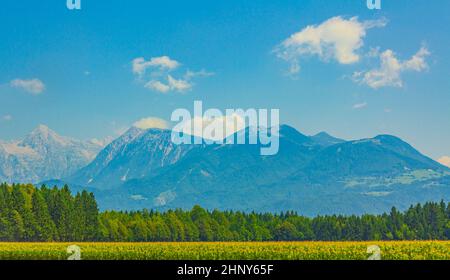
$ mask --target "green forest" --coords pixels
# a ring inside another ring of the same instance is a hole
[[[190,210],[172,210],[161,212],[148,210],[124,212],[112,211],[100,212],[94,195],[85,191],[73,195],[68,186],[61,188],[43,186],[37,189],[33,185],[9,184],[0,184],[0,241],[116,241],[144,242],[159,241],[353,241],[378,240],[450,240],[450,204],[432,202],[412,206],[403,213],[394,208],[388,213],[380,215],[347,216],[337,215],[308,218],[293,212],[275,214],[269,213],[246,213],[231,211],[208,211],[196,205]]]

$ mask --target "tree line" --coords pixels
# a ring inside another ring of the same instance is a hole
[[[307,241],[311,240],[322,241],[403,240],[450,240],[450,204],[430,202],[413,206],[402,213],[393,207],[389,214],[375,215],[350,216],[338,215],[318,216],[314,218],[305,217],[291,211],[278,214],[268,213],[245,213],[237,211],[208,211],[196,205],[190,210],[172,210],[161,212],[151,210],[133,211],[110,211],[100,212],[94,195],[85,191],[73,195],[67,185],[62,188],[35,187],[31,185],[0,184],[0,241],[124,241],[141,242],[164,241]]]

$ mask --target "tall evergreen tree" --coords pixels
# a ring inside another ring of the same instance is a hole
[[[38,241],[49,241],[58,240],[58,236],[56,227],[50,215],[46,202],[41,193],[38,190],[32,193],[32,210],[34,214],[36,223],[35,234],[35,239]]]

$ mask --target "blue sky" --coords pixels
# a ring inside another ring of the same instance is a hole
[[[108,1],[82,0],[82,9],[78,11],[67,10],[65,0],[38,1],[4,0],[0,5],[0,139],[8,140],[22,137],[39,124],[45,124],[62,135],[85,139],[113,136],[142,118],[153,117],[169,120],[171,112],[177,108],[192,108],[194,100],[202,100],[207,108],[279,108],[281,121],[295,127],[306,135],[323,131],[348,139],[371,137],[384,133],[397,135],[434,159],[450,155],[450,51],[450,33],[446,29],[450,24],[450,1],[382,0],[382,10],[368,10],[364,0],[232,1]],[[133,60],[142,57],[145,70],[142,75],[133,70]],[[311,44],[311,38],[319,39],[319,45]],[[334,31],[335,23],[342,24],[342,28]],[[168,70],[168,62],[179,64]],[[156,58],[167,57],[164,63]],[[287,41],[295,33],[295,40]]]

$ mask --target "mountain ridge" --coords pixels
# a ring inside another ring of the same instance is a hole
[[[130,143],[122,143],[119,159],[121,169],[119,173],[109,165],[98,173],[105,178],[114,178],[113,182],[103,181],[100,187],[95,185],[95,179],[87,186],[98,190],[102,204],[105,208],[122,209],[136,209],[145,208],[158,209],[187,208],[197,204],[213,209],[269,211],[296,210],[311,214],[326,213],[364,213],[368,211],[382,212],[388,207],[421,202],[421,198],[450,199],[450,194],[446,179],[450,177],[450,169],[421,154],[410,145],[399,138],[391,135],[379,135],[372,138],[347,141],[322,133],[312,136],[306,136],[290,126],[284,125],[279,129],[280,141],[280,150],[276,156],[260,156],[260,143],[253,145],[230,145],[224,144],[202,145],[182,145],[183,153],[173,161],[170,154],[163,154],[169,141],[170,130],[146,130]],[[129,162],[139,162],[144,164],[133,165],[134,175],[130,173],[126,180],[119,180],[126,170],[124,158]],[[167,156],[163,161],[171,164],[148,165],[153,157],[162,160],[162,156]],[[250,128],[236,133],[233,138],[244,131],[249,138]],[[326,206],[326,199],[334,201],[334,206]],[[141,137],[147,134],[154,137]],[[153,150],[148,147],[160,147]]]
[[[14,164],[5,169],[4,162],[10,163],[12,152],[16,158],[22,158],[18,177],[26,175],[30,167],[38,168],[45,164],[54,169],[56,164],[63,169],[73,162],[78,163],[79,168],[70,172],[59,170],[58,176],[50,176],[48,171],[40,182],[52,185],[70,184],[76,190],[88,189],[96,194],[102,209],[133,210],[144,208],[160,210],[178,208],[189,208],[196,204],[212,209],[256,211],[280,211],[295,210],[308,215],[343,213],[348,214],[380,213],[395,205],[399,207],[428,200],[450,200],[450,169],[425,156],[401,139],[392,135],[378,135],[372,138],[346,141],[323,132],[310,136],[305,135],[289,125],[282,125],[279,130],[280,142],[278,155],[264,157],[260,153],[261,143],[237,145],[220,144],[176,145],[171,142],[171,130],[157,129],[141,129],[133,127],[101,149],[92,161],[85,156],[93,150],[85,150],[92,144],[58,135],[45,126],[40,126],[21,141],[10,143],[0,142],[0,179],[4,180],[4,173],[15,169]],[[231,136],[237,137],[243,133],[247,141],[253,129],[247,128]],[[74,157],[71,162],[62,160],[61,155]],[[81,155],[84,165],[77,161]]]
[[[0,181],[11,183],[18,182],[28,182],[35,183],[46,180],[65,177],[74,172],[92,160],[103,147],[90,141],[83,141],[67,137],[61,136],[44,125],[40,125],[31,132],[25,136],[22,140],[5,142],[0,140]]]

